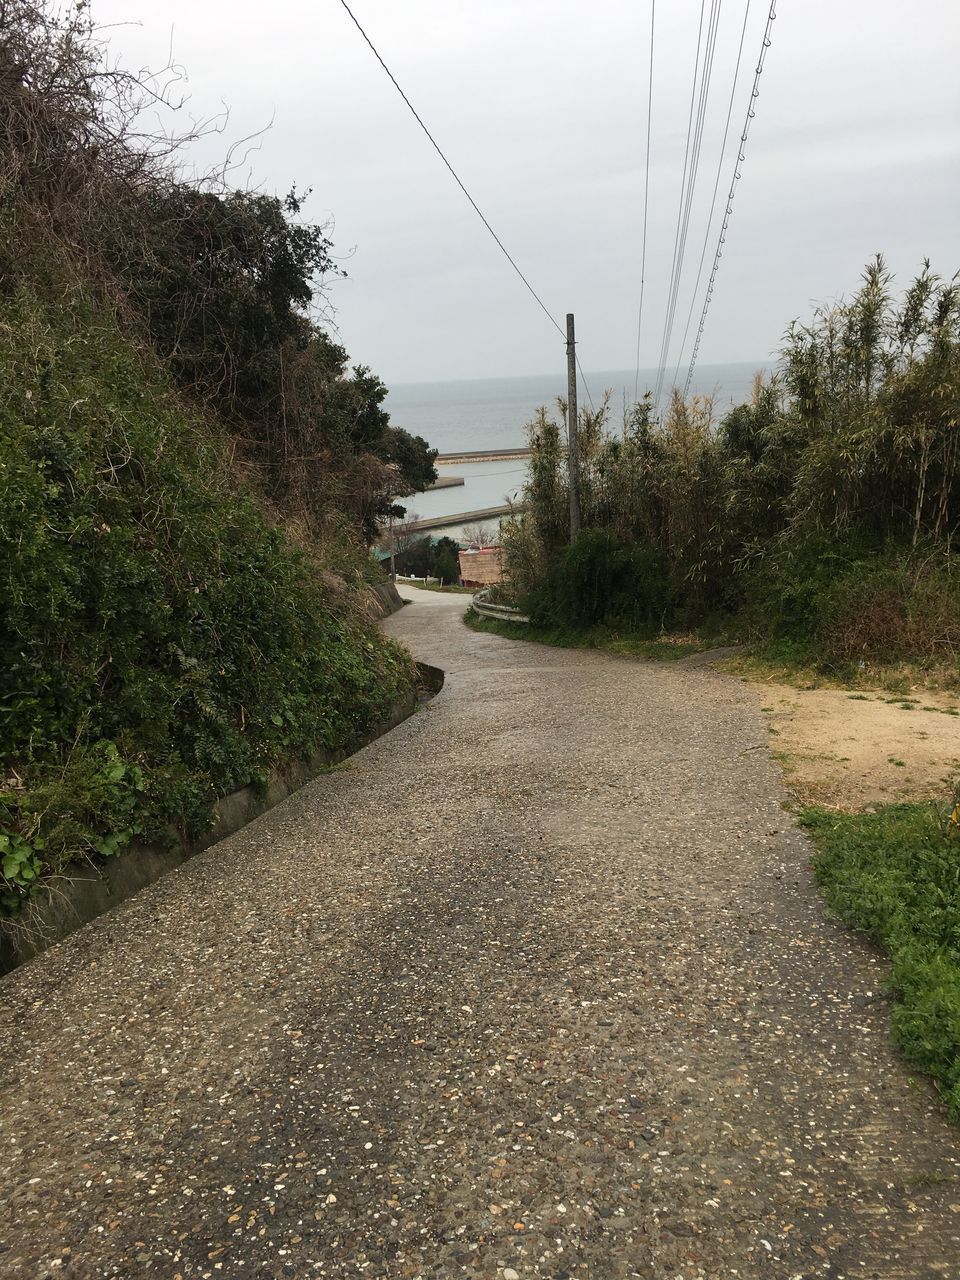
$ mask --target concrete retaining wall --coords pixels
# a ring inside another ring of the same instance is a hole
[[[381,618],[389,616],[402,608],[404,603],[398,592],[396,585],[393,581],[387,581],[369,589],[375,600],[378,612],[377,616]]]
[[[420,703],[435,695],[443,687],[444,673],[438,668],[419,663],[419,690],[393,709],[388,719],[348,750],[318,752],[311,760],[291,762],[270,772],[266,787],[249,785],[220,799],[215,806],[215,823],[200,840],[166,849],[148,845],[133,845],[119,857],[88,864],[76,863],[51,886],[51,891],[31,904],[20,920],[5,925],[0,937],[0,973],[10,971],[138,892],[142,888],[262,815],[331,765],[338,763],[408,718]]]

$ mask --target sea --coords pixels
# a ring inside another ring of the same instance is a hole
[[[541,405],[555,410],[557,397],[566,394],[565,369],[554,374],[473,380],[391,384],[385,405],[393,424],[423,437],[441,453],[521,448],[527,444],[525,428]],[[438,475],[463,478],[463,485],[433,490],[400,501],[406,506],[408,519],[450,516],[516,501],[525,485],[526,465],[523,460],[438,464]],[[721,416],[730,406],[749,398],[756,372],[769,369],[769,361],[758,361],[698,366],[691,384],[691,394],[714,396],[716,415]],[[611,392],[611,425],[621,422],[624,406],[632,404],[636,370],[590,372],[578,384],[580,403],[598,402],[605,391]],[[640,370],[639,391],[655,383],[657,370]],[[454,519],[441,531],[455,537],[462,531]]]

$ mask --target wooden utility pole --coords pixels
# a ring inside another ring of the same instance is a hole
[[[577,372],[574,315],[569,312],[566,317],[566,340],[568,388],[567,397],[568,443],[567,455],[568,467],[570,542],[574,541],[580,530],[581,521],[579,495],[579,468],[578,445]]]

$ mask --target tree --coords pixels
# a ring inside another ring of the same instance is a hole
[[[317,336],[307,312],[325,275],[343,275],[330,256],[332,244],[322,227],[298,221],[303,199],[294,191],[281,198],[243,191],[216,193],[177,183],[147,193],[144,212],[150,221],[147,235],[130,245],[124,242],[107,247],[111,262],[145,317],[153,340],[182,387],[208,399],[226,420],[264,416],[264,410],[279,410],[283,395],[283,349],[286,343],[303,350]]]
[[[0,277],[8,284],[33,271],[43,276],[58,256],[69,256],[107,305],[120,311],[124,325],[151,343],[176,387],[212,413],[232,437],[232,455],[276,509],[323,542],[347,537],[370,544],[399,499],[429,487],[435,477],[434,453],[424,439],[392,426],[383,405],[388,389],[365,365],[351,366],[347,352],[324,331],[317,316],[327,278],[339,274],[326,228],[302,218],[304,197],[294,189],[285,198],[227,188],[228,167],[206,182],[186,182],[177,167],[177,147],[198,133],[177,136],[164,114],[178,107],[166,91],[176,78],[126,73],[114,65],[87,12],[86,0],[63,8],[51,0],[3,0],[0,9]]]
[[[463,527],[463,541],[476,548],[485,548],[497,545],[498,537],[488,526],[477,523]]]
[[[126,248],[114,265],[146,319],[153,340],[182,388],[210,404],[238,436],[243,456],[259,468],[273,499],[315,519],[330,505],[345,505],[368,544],[376,538],[381,521],[389,515],[395,498],[422,491],[434,481],[433,452],[425,440],[393,427],[383,405],[388,388],[366,365],[350,366],[347,351],[319,327],[310,313],[328,275],[343,274],[334,264],[324,227],[299,221],[303,200],[294,190],[283,199],[248,192],[214,193],[176,184],[151,194],[148,204],[153,224],[139,256]]]
[[[436,542],[434,549],[433,574],[445,584],[456,584],[459,580],[459,546],[454,540],[448,537],[443,537]]]
[[[434,555],[432,542],[428,535],[421,535],[408,542],[404,549],[395,554],[395,561],[397,572],[403,576],[428,577],[433,573]]]

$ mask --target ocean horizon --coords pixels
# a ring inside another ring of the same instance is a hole
[[[566,396],[566,370],[560,369],[552,373],[507,377],[390,383],[385,405],[393,424],[423,437],[442,453],[477,449],[516,448],[525,444],[524,428],[541,406],[554,407],[558,396]],[[697,366],[691,385],[691,395],[713,395],[718,414],[749,397],[756,372],[770,370],[769,359]],[[611,392],[613,420],[619,421],[625,406],[633,404],[636,370],[589,370],[577,381],[581,404],[598,403],[605,390]],[[640,369],[639,396],[656,382],[657,369]],[[669,370],[662,397],[665,401],[674,382]]]
[[[566,395],[565,370],[549,374],[390,384],[385,406],[394,425],[424,438],[441,453],[520,448],[527,443],[525,428],[541,405],[555,409],[557,397]],[[526,477],[526,464],[520,460],[439,465],[439,475],[463,477],[464,485],[431,491],[401,500],[410,517],[430,518],[496,506],[518,499]],[[772,368],[771,359],[697,366],[691,386],[691,395],[713,395],[718,418],[732,406],[749,398],[756,373]],[[636,370],[588,371],[578,382],[580,404],[598,403],[605,390],[611,392],[611,424],[616,428],[626,407],[632,404]],[[639,381],[641,398],[646,387],[655,384],[657,370],[641,368]],[[664,401],[673,383],[672,369],[665,382]]]

